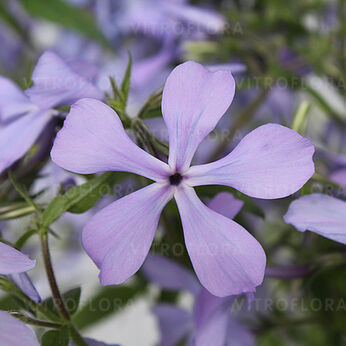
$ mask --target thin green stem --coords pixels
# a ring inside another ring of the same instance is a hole
[[[48,239],[48,235],[45,229],[41,229],[40,233],[41,249],[44,261],[44,265],[54,301],[57,308],[61,316],[68,324],[70,329],[70,333],[71,337],[77,346],[88,346],[88,345],[73,324],[71,318],[70,314],[67,309],[64,302],[57,283],[52,264],[49,248]]]
[[[60,314],[65,320],[70,321],[70,315],[66,307],[57,284],[57,283],[52,265],[51,259],[48,242],[48,236],[46,232],[41,232],[40,237],[42,254],[44,260],[44,264],[47,276],[52,293],[53,298],[56,306]]]
[[[30,197],[23,189],[15,179],[10,170],[8,172],[8,176],[12,184],[16,190],[29,205],[33,207],[40,216],[42,215],[42,211],[40,209],[33,201]]]
[[[71,322],[70,325],[70,333],[71,337],[75,343],[76,345],[81,346],[89,346],[87,342],[84,339],[76,328]]]
[[[35,319],[25,315],[20,312],[11,312],[11,315],[16,318],[24,322],[24,323],[36,326],[50,328],[57,329],[62,327],[62,324],[58,323],[57,323]]]
[[[47,318],[52,321],[59,322],[60,318],[58,317],[53,313],[49,310],[44,307],[44,305],[38,304],[25,295],[21,290],[16,290],[16,292],[14,292],[15,295],[27,304],[31,309],[37,313],[39,313]]]

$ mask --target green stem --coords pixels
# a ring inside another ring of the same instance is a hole
[[[49,328],[58,329],[62,327],[62,324],[58,323],[48,322],[50,321],[44,321],[36,319],[34,319],[19,312],[11,312],[11,315],[16,318],[24,322],[24,323],[36,326]]]
[[[71,337],[77,346],[88,346],[88,345],[75,327],[72,322],[71,317],[66,307],[59,289],[55,276],[52,264],[49,248],[48,239],[48,235],[45,229],[41,229],[40,234],[41,248],[43,256],[45,269],[51,290],[54,302],[61,316],[68,324],[70,329],[70,333]]]
[[[168,146],[163,142],[156,138],[153,134],[141,119],[137,118],[136,118],[132,120],[132,128],[135,133],[138,140],[144,143],[146,147],[152,155],[158,158],[159,158],[159,156],[158,151],[162,153],[163,155],[168,156]]]
[[[88,344],[81,335],[74,325],[71,323],[69,327],[70,327],[70,333],[71,337],[75,343],[76,345],[81,346],[89,346]]]
[[[37,313],[39,313],[47,318],[52,321],[59,322],[60,320],[56,315],[44,307],[44,305],[37,304],[37,303],[33,301],[28,297],[21,291],[20,290],[16,290],[14,293],[17,297],[27,303],[30,308]]]
[[[70,321],[70,315],[66,307],[57,284],[57,283],[53,269],[51,259],[48,242],[48,236],[46,232],[41,232],[40,238],[41,244],[41,248],[43,256],[45,268],[54,301],[57,308],[60,314],[65,320]]]
[[[339,25],[340,48],[340,62],[343,79],[344,83],[346,82],[346,32],[345,17],[344,19],[346,8],[346,1],[344,0],[339,0],[338,3]],[[344,87],[345,89],[345,84]]]
[[[42,215],[42,211],[40,209],[33,201],[30,197],[29,194],[24,191],[24,190],[15,179],[10,170],[8,170],[8,176],[12,184],[16,190],[19,194],[28,204],[29,205],[36,210],[37,214],[40,216]]]

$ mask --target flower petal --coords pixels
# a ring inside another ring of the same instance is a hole
[[[252,197],[269,199],[280,198],[290,195],[298,190],[307,182],[314,172],[314,165],[312,158],[314,151],[314,147],[309,140],[305,139],[296,132],[283,126],[275,124],[268,124],[259,127],[245,136],[234,150],[224,158],[209,164],[191,167],[187,174],[187,183],[192,186],[217,184],[218,185],[228,185]]]
[[[26,255],[19,251],[4,243],[0,242],[0,275],[6,275],[15,273],[19,273],[27,271],[31,269],[35,266],[36,261],[31,259]]]
[[[51,154],[52,160],[58,165],[68,170],[79,173],[87,174],[111,170],[118,171],[126,171],[142,175],[154,180],[164,180],[169,174],[169,170],[168,165],[152,156],[137,146],[129,137],[126,133],[120,120],[116,113],[108,106],[101,102],[93,99],[82,99],[73,105],[65,121],[62,129],[57,136]]]
[[[204,289],[200,294],[196,300],[194,311],[195,329],[196,329],[195,333],[196,345],[205,346],[213,345],[214,346],[224,346],[227,334],[228,325],[230,318],[230,310],[234,300],[234,297],[222,298],[214,296]]]
[[[188,23],[196,26],[195,31],[205,31],[211,34],[215,34],[221,32],[225,28],[226,22],[225,18],[217,12],[195,6],[190,6],[186,4],[180,4],[169,2],[164,2],[164,8],[169,14],[182,20]]]
[[[197,328],[203,328],[203,326],[214,313],[223,306],[227,306],[229,310],[237,296],[222,297],[218,297],[213,295],[207,290],[203,288],[200,293],[196,299],[194,309],[194,318],[195,324]]]
[[[32,104],[19,87],[9,79],[0,76],[0,121],[5,122],[17,116],[33,110],[36,106]]]
[[[196,345],[203,346],[207,346],[211,345],[216,346],[224,346],[227,334],[227,328],[229,317],[230,311],[225,309],[219,309],[210,319],[203,327],[196,330],[195,339]]]
[[[228,323],[228,329],[226,345],[239,346],[257,346],[256,339],[254,335],[254,334],[250,329],[250,328],[245,325],[243,325],[231,318]]]
[[[244,202],[235,198],[234,197],[231,193],[227,192],[220,192],[208,203],[208,207],[218,213],[222,215],[231,219],[233,219],[239,212],[244,204]]]
[[[162,288],[168,290],[188,290],[193,294],[197,294],[201,290],[201,286],[192,273],[185,268],[181,266],[173,261],[161,256],[149,254],[142,268],[144,275],[152,282],[158,285]]]
[[[11,316],[5,311],[0,311],[0,344],[3,346],[14,346],[18,344],[28,346],[40,346],[35,335],[31,328],[29,327],[23,322]]]
[[[155,183],[122,198],[114,202],[96,214],[88,223],[84,228],[82,237],[85,250],[95,263],[101,269],[100,280],[103,285],[118,284],[122,283],[135,273],[143,263],[149,251],[158,223],[161,212],[164,207],[173,196],[172,187]]]
[[[26,94],[30,97],[31,101],[42,108],[49,108],[58,106],[69,105],[82,98],[91,97],[89,98],[101,99],[104,97],[103,93],[90,83],[87,79],[73,71],[59,56],[52,52],[47,51],[40,57],[32,75],[34,86],[26,90]]]
[[[175,197],[180,213],[184,230],[185,243],[193,265],[197,275],[202,285],[214,295],[222,297],[230,295],[239,294],[243,292],[253,292],[255,289],[263,280],[266,259],[265,254],[262,248],[255,238],[246,231],[243,227],[231,220],[215,212],[203,204],[197,196],[193,188],[186,186],[176,190]]]
[[[162,49],[159,52],[144,59],[136,61],[133,64],[131,75],[131,86],[138,90],[145,88],[150,82],[151,84],[156,77],[165,74],[165,69],[167,65],[172,59],[172,51],[174,48],[170,41],[169,43],[164,44]],[[162,84],[161,77],[160,79],[160,87]]]
[[[346,189],[346,168],[343,168],[335,171],[331,174],[330,179],[340,185]]]
[[[291,224],[300,231],[303,232],[307,230],[311,231],[338,242],[346,244],[346,202],[324,194],[311,194],[302,197],[296,200],[291,203],[288,211],[284,217],[286,223]]]
[[[26,153],[35,142],[40,134],[48,123],[52,118],[51,113],[46,111],[47,112],[33,113],[29,114],[22,117],[8,125],[0,129],[0,173],[9,167]]]
[[[189,61],[175,68],[171,73],[166,82],[163,93],[162,104],[163,117],[168,128],[169,136],[169,164],[173,170],[177,170],[183,172],[188,168],[195,152],[198,146],[202,141],[214,128],[219,120],[231,104],[235,90],[235,83],[231,73],[227,71],[222,71],[212,72],[195,62]]]
[[[21,273],[13,274],[9,275],[10,279],[14,282],[19,289],[33,301],[37,303],[40,303],[42,299],[41,298],[38,292],[32,282],[28,274],[23,272]]]
[[[167,304],[159,304],[152,309],[153,313],[157,316],[159,324],[161,339],[158,346],[174,346],[185,337],[188,333],[191,327],[191,317],[188,311],[182,309],[173,305]]]

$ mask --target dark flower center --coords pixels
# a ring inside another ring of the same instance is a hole
[[[178,186],[181,182],[183,178],[181,174],[180,173],[176,173],[174,174],[170,176],[169,175],[169,180],[170,184],[174,186]]]

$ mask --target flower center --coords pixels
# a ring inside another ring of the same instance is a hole
[[[169,179],[170,185],[177,186],[180,184],[183,178],[181,174],[180,173],[176,173],[174,174],[170,176],[169,175]]]

